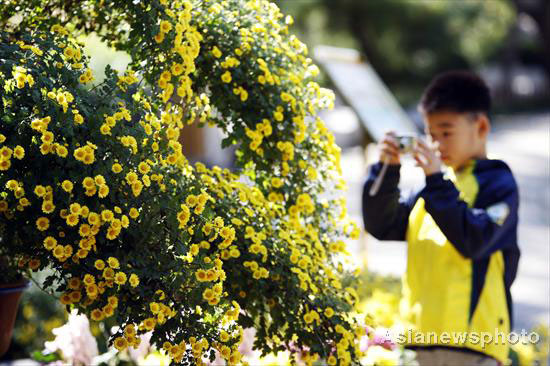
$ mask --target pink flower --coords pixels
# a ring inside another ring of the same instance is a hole
[[[382,347],[388,350],[392,350],[395,349],[396,345],[392,340],[390,336],[389,331],[386,329],[381,329],[376,331],[373,338],[369,340],[368,344],[369,346],[373,345],[377,345]]]
[[[365,353],[369,347],[375,345],[380,346],[388,350],[392,350],[396,348],[396,344],[392,340],[388,330],[384,329],[373,330],[372,328],[367,328],[367,335],[362,337],[360,340],[360,350]],[[372,339],[369,339],[368,334],[372,333],[374,332]]]

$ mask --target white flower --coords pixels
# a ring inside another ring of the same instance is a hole
[[[151,347],[150,340],[153,332],[149,332],[139,336],[141,340],[140,344],[137,349],[130,347],[128,349],[130,358],[137,363],[139,361],[147,356],[151,351]]]
[[[88,318],[84,315],[78,315],[77,310],[73,310],[70,315],[67,323],[61,327],[53,329],[52,332],[56,337],[53,342],[45,342],[45,347],[47,351],[52,352],[61,351],[63,360],[73,365],[88,365],[92,363],[92,358],[98,355],[98,349],[96,340],[90,331]]]
[[[398,365],[399,361],[399,355],[398,351],[391,351],[384,348],[380,346],[372,346],[367,349],[365,358],[361,360],[361,364],[367,365],[368,366],[372,365],[387,366],[394,366]]]

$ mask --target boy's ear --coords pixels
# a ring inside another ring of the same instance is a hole
[[[477,116],[477,120],[478,130],[479,136],[486,139],[490,131],[491,127],[489,119],[485,113],[478,113]]]

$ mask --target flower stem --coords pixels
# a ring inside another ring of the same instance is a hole
[[[45,290],[32,276],[30,272],[31,271],[28,271],[27,276],[36,286],[37,287],[46,294],[58,300],[61,298],[53,294]]]

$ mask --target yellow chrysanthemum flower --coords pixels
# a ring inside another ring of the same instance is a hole
[[[187,224],[190,218],[190,211],[188,207],[186,205],[182,204],[181,207],[181,211],[178,213],[177,218],[179,222],[179,228],[184,228]]]
[[[43,212],[48,214],[53,212],[55,210],[55,206],[52,201],[44,201],[42,205],[42,210]]]
[[[64,180],[62,183],[62,189],[67,192],[71,192],[73,190],[73,186],[74,187],[72,182],[68,180]]]
[[[24,148],[18,145],[19,146],[16,146],[13,153],[15,158],[19,159],[19,160],[23,159],[25,155],[25,151]]]
[[[283,182],[280,178],[276,177],[275,177],[271,179],[271,185],[272,183],[273,187],[278,188],[282,187],[283,183]]]
[[[139,211],[135,208],[131,208],[129,212],[129,216],[133,219],[136,219],[139,215]]]
[[[220,334],[220,340],[225,343],[226,342],[230,339],[230,335],[225,331],[222,330]]]
[[[111,268],[104,268],[102,276],[107,280],[113,280],[115,275],[115,273],[113,269]]]
[[[69,214],[66,219],[66,221],[67,225],[71,226],[75,226],[78,224],[79,220],[79,216],[76,214]]]
[[[53,254],[55,258],[59,259],[63,257],[64,255],[64,249],[62,245],[57,245],[53,250]]]
[[[125,284],[127,281],[127,277],[125,273],[123,272],[117,272],[114,279],[115,283],[121,285]]]
[[[76,277],[73,277],[69,279],[68,284],[68,288],[73,290],[77,290],[79,289],[81,284],[81,280],[80,279]]]
[[[110,305],[108,304],[104,306],[103,309],[102,309],[106,317],[111,317],[114,313],[114,308]]]
[[[217,46],[214,46],[212,50],[212,55],[213,53],[214,57],[219,58],[222,56],[222,53]]]
[[[101,217],[103,221],[109,222],[113,220],[114,219],[114,215],[112,211],[107,209],[101,212]]]
[[[45,238],[43,243],[44,247],[48,250],[50,250],[54,249],[57,245],[57,241],[54,237],[50,236],[49,236]]]
[[[5,146],[0,149],[0,159],[4,160],[8,160],[11,158],[13,151],[9,147]]]
[[[135,274],[131,274],[129,278],[129,282],[132,287],[137,287],[139,284],[139,277]]]
[[[100,259],[99,259],[95,261],[94,265],[96,269],[102,271],[105,267],[106,266],[104,261]]]
[[[100,186],[106,184],[106,182],[105,178],[101,175],[97,175],[94,177],[94,181],[96,185]]]
[[[171,68],[171,73],[176,76],[180,75],[184,70],[183,65],[176,63],[174,63]]]
[[[70,46],[69,46],[65,48],[63,52],[64,56],[69,59],[72,59],[75,54],[75,49]]]
[[[101,219],[99,214],[91,212],[88,216],[88,223],[91,225],[97,225],[100,223]]]
[[[118,298],[115,296],[109,296],[108,298],[108,302],[113,308],[117,308],[118,306]]]
[[[81,300],[82,296],[81,292],[79,291],[72,291],[69,295],[72,303],[77,303]]]
[[[114,240],[120,233],[120,228],[116,228],[111,225],[108,229],[106,235],[107,239],[112,240]]]
[[[161,32],[166,33],[168,33],[172,28],[172,24],[169,22],[165,20],[162,20],[160,24],[160,28]]]
[[[155,318],[148,318],[143,321],[143,327],[147,330],[149,331],[154,329],[156,325],[156,322]]]
[[[36,220],[36,228],[37,226],[38,230],[43,231],[47,230],[49,227],[49,219],[45,217],[41,217]]]
[[[107,125],[104,124],[100,126],[100,133],[103,135],[111,135],[111,128]]]
[[[114,165],[113,163],[112,170],[113,172],[118,174],[119,173],[122,171],[122,167],[119,163],[115,163]]]
[[[67,294],[63,294],[60,298],[60,301],[62,305],[67,305],[71,303],[71,299],[69,294],[65,293]]]
[[[120,268],[120,264],[117,258],[113,257],[109,257],[107,261],[110,268],[116,269]]]
[[[221,76],[221,80],[225,83],[230,83],[232,80],[231,72],[227,71]]]
[[[32,75],[30,74],[29,73],[26,77],[26,82],[28,83],[29,87],[32,87],[34,85],[35,81]]]
[[[117,337],[114,342],[114,346],[118,351],[122,351],[126,349],[128,347],[128,343],[126,339],[123,337]]]
[[[87,177],[83,179],[82,184],[85,189],[90,189],[95,188],[95,183],[94,179],[90,177]]]
[[[106,185],[102,185],[99,187],[98,196],[101,198],[105,198],[109,193],[109,187]]]
[[[84,123],[84,119],[83,116],[77,113],[77,114],[74,115],[74,122],[77,124],[82,124]]]
[[[83,283],[87,286],[89,286],[95,283],[95,278],[94,276],[90,274],[86,274],[85,276],[84,274]]]
[[[145,174],[149,173],[150,169],[151,169],[149,165],[145,162],[141,162],[138,167],[138,171],[139,169],[140,173]]]
[[[58,156],[65,158],[68,154],[68,151],[66,147],[59,145],[56,148],[56,152]]]
[[[89,252],[90,251],[80,248],[82,249],[78,249],[76,255],[78,258],[82,259],[86,258]]]
[[[134,183],[138,181],[138,177],[136,173],[134,172],[131,172],[127,173],[125,178],[128,184],[132,185]]]
[[[203,291],[203,299],[207,300],[207,301],[211,299],[215,296],[215,294],[212,289],[207,289]]]
[[[93,164],[95,160],[95,156],[92,151],[92,153],[88,154],[85,155],[83,160],[84,164],[88,165]]]
[[[1,161],[0,162],[0,169],[1,171],[5,171],[9,169],[11,166],[11,161],[9,160],[3,160]]]
[[[75,215],[79,215],[81,211],[81,205],[78,203],[72,203],[69,207],[69,209],[70,213]]]
[[[150,310],[153,314],[157,314],[160,310],[160,308],[159,304],[155,302],[151,302],[149,305]]]

